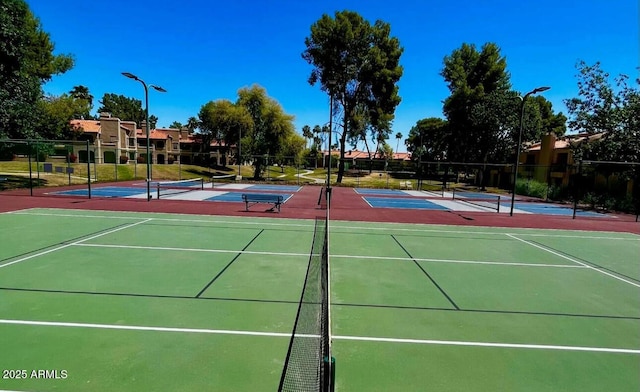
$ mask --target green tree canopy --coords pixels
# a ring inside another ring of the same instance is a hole
[[[241,137],[249,136],[249,132],[253,125],[252,120],[247,111],[244,107],[239,106],[228,100],[222,99],[215,101],[211,101],[203,105],[199,113],[199,120],[198,124],[199,130],[198,134],[202,136],[203,146],[208,149],[212,140],[225,141],[226,146],[237,145]]]
[[[266,90],[259,85],[240,89],[236,103],[223,99],[209,102],[201,107],[198,124],[199,132],[206,147],[215,139],[223,141],[229,146],[237,144],[241,136],[241,149],[242,157],[252,159],[255,168],[254,178],[260,178],[265,162],[264,157],[268,155],[281,159],[285,156],[298,156],[304,149],[304,138],[296,133],[293,123],[293,117],[285,113],[279,103],[267,95]]]
[[[325,14],[311,26],[311,35],[305,39],[306,49],[301,56],[314,67],[308,80],[311,85],[319,83],[322,91],[327,91],[335,104],[334,113],[342,112],[343,130],[340,136],[340,157],[337,182],[341,182],[344,174],[344,156],[347,139],[357,140],[362,138],[362,134],[368,131],[375,134],[379,133],[388,136],[396,107],[400,102],[397,83],[404,72],[399,62],[403,51],[397,38],[390,36],[390,25],[378,19],[373,26],[356,12],[348,11],[336,12],[334,18]]]
[[[39,136],[46,139],[64,140],[73,138],[75,131],[71,125],[70,120],[80,118],[88,109],[88,102],[84,99],[80,98],[76,98],[68,94],[64,94],[60,96],[48,96],[38,102],[40,115],[36,124],[36,131]]]
[[[100,103],[101,105],[98,110],[99,113],[106,112],[124,121],[135,121],[140,127],[142,121],[146,120],[145,112],[142,106],[142,102],[137,99],[127,97],[123,95],[119,95],[111,93],[105,93]]]
[[[506,59],[500,53],[499,47],[493,43],[485,43],[479,52],[473,44],[464,44],[444,58],[444,67],[441,72],[452,94],[444,100],[444,113],[447,118],[449,127],[448,154],[448,159],[452,161],[471,162],[479,162],[485,160],[489,152],[486,145],[481,146],[476,143],[477,140],[491,138],[486,134],[496,131],[496,129],[487,128],[486,123],[481,125],[474,122],[473,113],[474,106],[481,105],[488,107],[498,99],[502,99],[501,93],[506,93],[512,88],[509,80],[510,76],[506,69]],[[486,96],[496,93],[491,99]]]
[[[247,137],[243,137],[243,155],[251,155],[255,157],[254,162],[254,179],[260,178],[264,163],[261,156],[270,155],[274,156],[280,154],[286,145],[286,140],[296,131],[293,122],[293,116],[286,114],[278,102],[268,96],[265,89],[257,85],[239,90],[236,105],[242,106],[248,113],[252,121],[252,126]]]
[[[82,118],[89,119],[90,115],[90,111],[93,107],[93,101],[94,97],[90,93],[88,87],[82,85],[72,87],[74,88],[69,92],[70,96],[76,99],[81,99],[87,102],[87,109],[86,113],[83,113]]]
[[[429,161],[443,160],[446,156],[448,136],[448,122],[440,118],[430,117],[418,121],[410,130],[406,141],[407,151],[412,152],[412,160]]]
[[[640,162],[640,78],[631,83],[628,76],[622,75],[615,77],[612,85],[611,76],[601,68],[599,63],[589,65],[582,61],[577,64],[578,72],[578,92],[579,96],[565,101],[569,115],[569,128],[575,132],[582,132],[591,135],[598,133],[606,133],[603,138],[574,146],[576,157],[594,160]]]
[[[42,84],[50,79],[54,75],[63,73],[72,68],[74,59],[69,55],[54,55],[54,46],[49,34],[43,31],[39,21],[31,12],[25,0],[1,0],[0,5],[0,65],[0,137],[21,138],[30,138],[38,136],[34,130],[42,112],[41,107],[38,103],[42,96]]]

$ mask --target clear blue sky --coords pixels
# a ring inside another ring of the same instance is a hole
[[[56,45],[56,53],[71,53],[76,59],[75,67],[64,75],[56,76],[44,88],[46,93],[57,95],[70,91],[75,85],[86,85],[95,98],[94,112],[103,93],[113,93],[144,100],[142,84],[121,76],[122,71],[134,73],[148,83],[163,86],[168,93],[149,92],[150,112],[159,118],[158,127],[166,127],[174,121],[185,123],[188,117],[196,116],[202,105],[210,101],[224,98],[235,101],[238,89],[256,83],[266,88],[269,95],[280,102],[286,112],[295,116],[296,130],[300,132],[303,125],[322,125],[328,121],[328,96],[306,82],[312,68],[301,57],[311,25],[325,13],[333,16],[334,12],[347,9],[358,12],[371,22],[380,19],[391,24],[392,35],[398,37],[405,51],[400,60],[405,72],[399,84],[402,101],[396,111],[393,132],[407,133],[418,120],[427,117],[442,117],[442,102],[449,94],[440,74],[444,57],[465,42],[480,45],[494,41],[506,57],[513,88],[523,93],[543,84],[553,88],[544,93],[557,111],[567,112],[563,100],[577,96],[576,61],[583,60],[590,64],[600,60],[603,69],[614,75],[624,73],[637,78],[639,61],[639,13],[637,0],[557,0],[517,1],[511,0],[407,1],[325,0],[316,2],[275,0],[210,1],[116,0],[105,2],[89,0],[27,0],[30,6]],[[395,150],[396,142],[392,137],[390,144]]]

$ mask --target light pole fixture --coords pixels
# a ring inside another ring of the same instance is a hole
[[[146,127],[146,165],[147,173],[146,177],[147,189],[147,201],[150,201],[152,197],[150,188],[151,184],[151,165],[150,142],[150,129],[149,116],[148,93],[148,86],[160,92],[167,92],[164,88],[154,85],[147,85],[143,80],[132,74],[128,72],[121,72],[125,77],[139,81],[143,85],[145,93],[145,105]]]
[[[522,140],[523,126],[523,122],[525,103],[528,96],[542,92],[550,89],[550,87],[545,86],[541,87],[538,87],[527,93],[522,97],[520,118],[519,123],[519,131],[517,148],[514,171],[512,193],[510,211],[510,216],[513,216],[514,205],[515,201],[516,187],[519,165],[519,159]]]

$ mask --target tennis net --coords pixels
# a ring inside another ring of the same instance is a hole
[[[328,220],[316,218],[313,243],[302,293],[278,391],[317,391],[324,392],[333,391],[334,370],[330,347],[329,292],[328,243]]]
[[[452,199],[455,201],[472,205],[472,206],[479,207],[484,210],[500,212],[500,207],[502,196],[493,194],[489,194],[477,192],[456,191],[456,188],[452,188]]]
[[[160,199],[161,197],[173,195],[187,192],[198,189],[204,189],[204,180],[201,178],[194,178],[196,179],[191,179],[175,181],[165,181],[156,183],[157,194],[157,198]]]

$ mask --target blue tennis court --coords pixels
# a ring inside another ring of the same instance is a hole
[[[524,211],[535,214],[560,215],[571,216],[573,213],[573,207],[542,203],[520,203],[516,202],[514,205],[514,209]],[[586,217],[604,217],[604,214],[600,214],[595,212],[589,211],[577,210],[575,215]],[[509,207],[510,203],[506,205]]]
[[[146,195],[146,189],[138,187],[124,187],[108,186],[106,187],[100,187],[92,188],[91,193],[92,197],[129,197],[137,195]],[[88,196],[89,194],[88,189],[79,189],[75,190],[72,190],[56,192],[52,192],[51,194],[56,195],[81,196]]]
[[[370,205],[375,208],[397,208],[406,209],[441,210],[445,211],[450,209],[424,199],[412,198],[396,198],[374,197],[365,197],[364,200]]]

